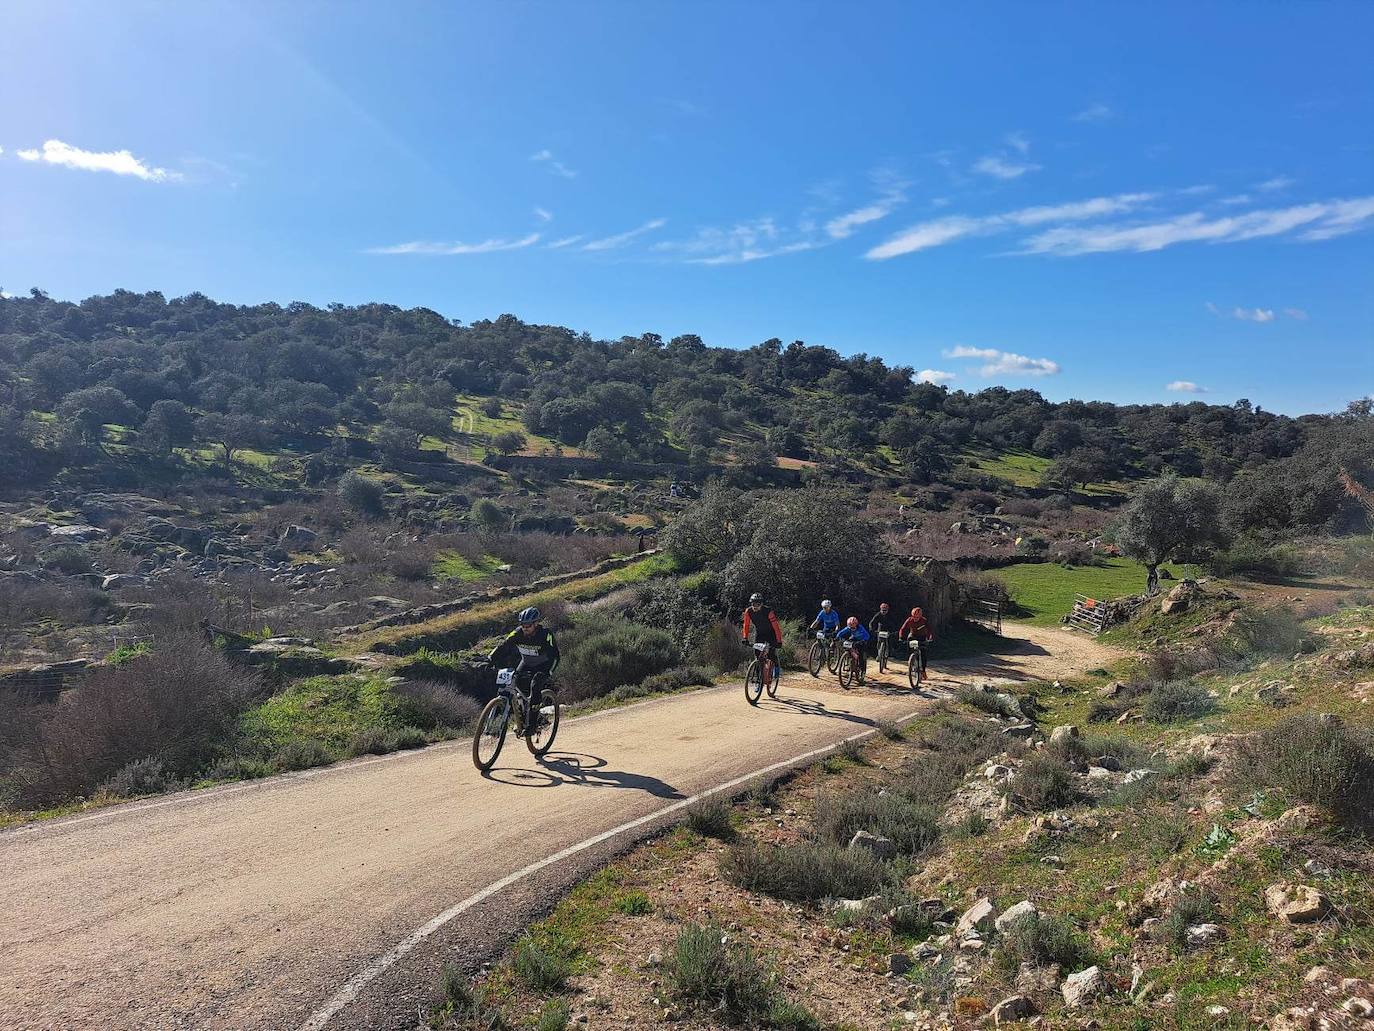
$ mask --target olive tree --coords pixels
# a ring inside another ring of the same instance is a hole
[[[1225,544],[1220,513],[1220,496],[1213,484],[1167,475],[1141,484],[1124,508],[1115,528],[1115,539],[1124,554],[1141,562],[1147,569],[1147,592],[1154,595],[1159,590],[1158,566],[1166,561],[1195,557],[1211,547]]]

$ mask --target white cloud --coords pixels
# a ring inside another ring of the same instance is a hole
[[[1097,102],[1072,116],[1072,120],[1086,123],[1107,121],[1115,115],[1113,109],[1104,103]]]
[[[1237,206],[1252,203],[1252,196],[1248,194],[1239,194],[1220,199],[1219,203],[1228,206]]]
[[[917,382],[940,384],[946,383],[956,378],[956,374],[945,371],[933,369],[925,369],[916,373],[915,378]]]
[[[1029,139],[1024,132],[1017,131],[1007,134],[1004,138],[1006,143],[1023,155],[1029,152],[1030,147],[1030,143]]]
[[[536,206],[533,210],[535,217],[541,222],[547,223],[553,219],[553,214],[544,208]]]
[[[834,218],[826,223],[826,232],[834,239],[845,239],[860,227],[886,217],[907,201],[907,183],[890,170],[883,169],[873,174],[873,180],[879,191],[879,196],[874,202]]]
[[[1309,318],[1308,312],[1302,309],[1291,307],[1283,309],[1285,315],[1294,320],[1305,321]]]
[[[973,166],[973,171],[1000,179],[1009,180],[1017,178],[1029,172],[1039,170],[1041,166],[1031,162],[1018,162],[1006,159],[1003,155],[989,155],[978,160]]]
[[[25,161],[46,163],[79,170],[108,172],[119,175],[133,176],[146,181],[157,182],[172,181],[182,177],[178,173],[148,165],[127,150],[104,152],[87,151],[54,139],[43,142],[42,149],[29,149],[17,151],[18,156]]]
[[[740,264],[768,258],[790,254],[812,249],[818,245],[811,241],[803,240],[769,249],[747,248],[732,252],[706,257],[688,259],[688,263],[708,265]]]
[[[1120,251],[1147,252],[1186,242],[1221,243],[1284,235],[1305,227],[1299,238],[1307,241],[1324,240],[1359,230],[1374,217],[1374,196],[1347,200],[1320,202],[1279,209],[1258,210],[1237,215],[1212,218],[1200,212],[1192,212],[1154,223],[1081,227],[1056,227],[1026,240],[1022,253],[1035,254],[1075,255]]]
[[[1236,319],[1243,321],[1250,321],[1258,323],[1267,323],[1275,321],[1275,314],[1272,309],[1252,308],[1235,307],[1231,315]]]
[[[531,155],[530,160],[535,162],[547,164],[552,172],[565,178],[575,178],[578,173],[556,158],[552,151],[543,149]]]
[[[984,362],[979,371],[984,376],[1010,375],[1015,376],[1042,376],[1058,374],[1062,368],[1055,362],[1046,358],[1033,358],[992,348],[980,348],[957,345],[943,353],[947,357],[961,359],[978,359]]]
[[[1269,192],[1283,190],[1295,184],[1296,180],[1291,177],[1285,175],[1281,175],[1257,184],[1254,188],[1261,191]]]
[[[941,245],[966,236],[991,234],[1017,227],[1023,228],[1054,222],[1077,221],[1127,212],[1155,198],[1153,193],[1135,193],[1103,197],[1055,205],[1034,206],[1002,214],[982,217],[947,216],[913,226],[867,252],[866,257],[872,260],[882,260]]]
[[[644,234],[660,228],[666,224],[667,220],[663,218],[655,218],[631,230],[603,238],[591,241],[583,245],[582,250],[587,251],[603,251],[617,248]]]
[[[1183,380],[1176,380],[1166,385],[1166,390],[1173,392],[1192,393],[1204,393],[1208,392],[1208,388],[1201,386],[1193,381]]]
[[[368,253],[388,255],[459,255],[478,254],[521,249],[534,245],[540,238],[540,234],[532,233],[522,238],[514,239],[490,239],[477,243],[416,241],[369,249]]]
[[[735,224],[727,228],[707,227],[698,230],[692,238],[680,241],[665,241],[655,245],[653,250],[683,254],[687,263],[709,265],[740,264],[812,249],[822,245],[810,235],[816,230],[813,224],[805,223],[798,228],[803,237],[784,243],[780,241],[784,235],[772,217],[763,217]]]
[[[557,249],[567,247],[580,241],[584,238],[583,234],[579,234],[562,238],[551,242],[547,245],[549,249]]]

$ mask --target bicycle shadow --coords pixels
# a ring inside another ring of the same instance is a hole
[[[860,716],[844,709],[831,709],[821,703],[799,698],[766,698],[761,700],[757,707],[761,709],[771,709],[776,711],[787,710],[810,716],[819,716],[825,718],[837,719],[866,726],[876,726],[877,722],[868,717]]]
[[[643,791],[657,798],[680,799],[687,796],[671,785],[652,776],[608,769],[607,759],[585,753],[565,752],[551,752],[543,758],[541,767],[537,769],[502,767],[495,768],[484,774],[487,779],[517,787],[552,788],[566,785]]]

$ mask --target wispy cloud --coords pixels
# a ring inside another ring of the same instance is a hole
[[[1226,206],[1238,206],[1251,203],[1253,199],[1250,194],[1243,193],[1219,199],[1219,203]]]
[[[1004,138],[1007,145],[1013,148],[1018,152],[1023,155],[1029,152],[1030,147],[1030,143],[1029,139],[1025,133],[1020,131],[1016,131],[1007,134]]]
[[[1062,369],[1057,363],[1047,358],[1033,358],[992,348],[980,348],[958,345],[943,352],[946,357],[958,359],[976,359],[985,362],[978,371],[984,376],[1006,375],[1035,377],[1058,374]]]
[[[875,181],[881,190],[879,196],[874,202],[831,219],[825,226],[827,234],[834,239],[845,239],[860,227],[885,218],[907,200],[906,191],[908,184],[889,173],[884,172],[875,175]]]
[[[150,166],[127,150],[100,152],[84,150],[58,140],[46,140],[40,149],[19,150],[17,154],[22,160],[50,164],[79,170],[107,172],[119,175],[132,176],[146,181],[157,182],[173,181],[181,178],[180,174],[166,169]]]
[[[577,235],[567,236],[551,242],[546,246],[550,249],[561,249],[572,245],[580,241],[585,237],[582,233]]]
[[[1271,309],[1255,308],[1251,309],[1236,307],[1231,314],[1237,320],[1259,323],[1269,323],[1275,321],[1275,312]]]
[[[469,255],[521,249],[534,245],[540,238],[540,234],[533,233],[519,239],[489,239],[478,243],[415,241],[369,249],[367,253],[386,255]]]
[[[553,214],[546,209],[536,206],[533,210],[534,215],[539,221],[545,223],[550,222],[553,218]]]
[[[1225,309],[1209,301],[1206,305],[1207,310],[1214,316],[1262,324],[1274,322],[1280,317],[1273,308],[1235,306],[1229,309]],[[1307,312],[1298,308],[1289,307],[1282,309],[1282,314],[1288,318],[1301,321],[1308,318]]]
[[[1185,242],[1225,243],[1297,233],[1298,239],[1309,241],[1325,240],[1360,230],[1374,217],[1374,197],[1312,203],[1279,209],[1257,210],[1233,216],[1210,217],[1200,212],[1192,212],[1154,223],[1105,225],[1085,227],[1056,227],[1026,240],[1022,253],[1062,255],[1066,256],[1119,251],[1148,252]]]
[[[933,369],[924,369],[915,374],[916,381],[925,383],[942,384],[950,381],[956,378],[956,373]]]
[[[1261,191],[1270,192],[1283,190],[1295,184],[1296,180],[1291,177],[1284,175],[1280,175],[1258,184],[1254,188]]]
[[[1086,123],[1101,122],[1111,119],[1115,113],[1111,107],[1104,103],[1096,102],[1072,116],[1073,121]]]
[[[567,178],[575,178],[578,173],[556,158],[552,151],[543,149],[531,155],[530,160],[539,163],[545,163],[552,173]]]
[[[868,251],[866,257],[872,260],[882,260],[945,244],[966,236],[991,234],[1057,222],[1081,221],[1127,212],[1155,198],[1154,193],[1134,193],[1100,197],[1054,205],[1038,205],[1002,214],[978,217],[948,216],[915,225]]]
[[[1014,159],[1009,159],[1003,155],[988,155],[978,160],[973,166],[973,171],[1003,180],[1009,180],[1017,178],[1029,172],[1038,170],[1043,166],[1027,161],[1018,161]]]
[[[1166,390],[1173,392],[1190,393],[1207,393],[1209,389],[1192,381],[1186,380],[1175,380],[1166,385]]]
[[[666,218],[656,218],[628,231],[591,241],[582,246],[582,250],[598,252],[619,248],[640,236],[658,229],[667,224]]]
[[[692,264],[713,265],[741,264],[808,250],[821,245],[814,235],[814,226],[809,223],[799,229],[784,233],[772,217],[762,217],[725,227],[703,227],[687,240],[660,242],[653,249],[660,252],[681,254],[685,262]]]

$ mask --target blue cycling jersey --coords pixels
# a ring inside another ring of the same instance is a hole
[[[846,626],[837,633],[836,640],[844,640],[852,637],[861,643],[870,640],[870,635],[867,629],[861,623],[853,628]]]
[[[833,608],[830,610],[821,609],[816,618],[815,622],[819,624],[821,628],[827,631],[833,631],[838,625],[840,621],[839,614]]]

